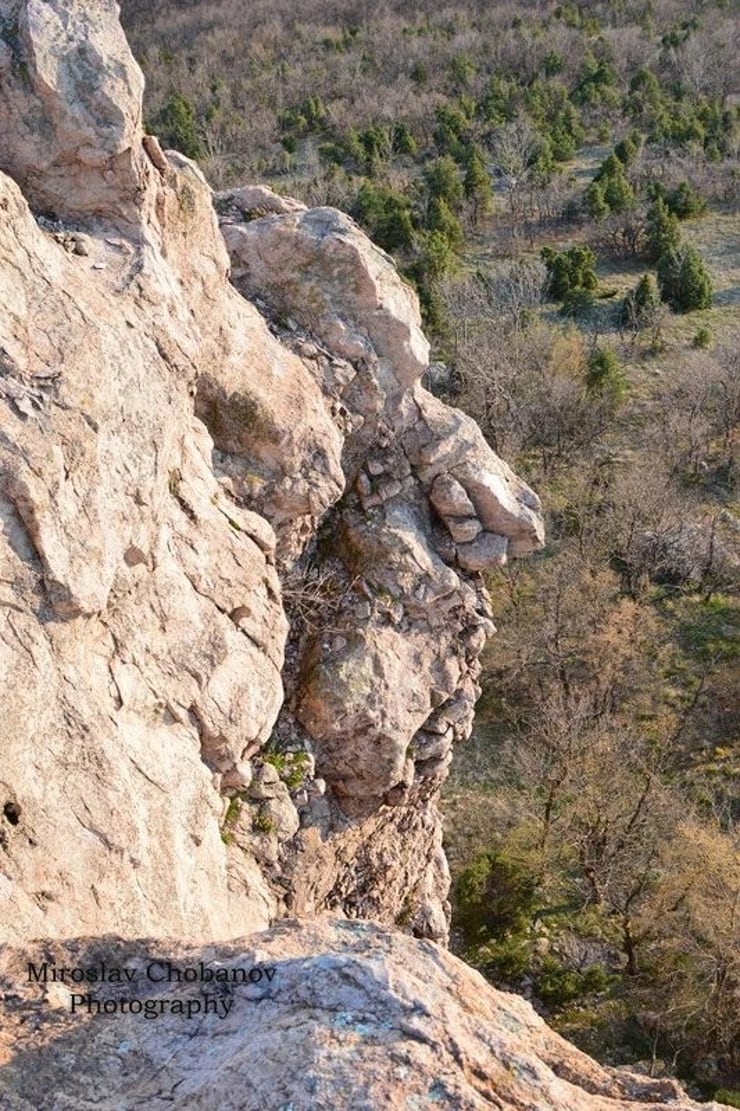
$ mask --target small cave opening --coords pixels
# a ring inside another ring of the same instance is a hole
[[[16,802],[10,800],[5,803],[3,809],[3,816],[11,825],[16,826],[18,825],[20,818],[21,812],[20,808]]]

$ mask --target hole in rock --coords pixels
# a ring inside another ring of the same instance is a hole
[[[19,821],[21,812],[19,806],[14,801],[7,801],[3,808],[3,814],[5,818],[11,825],[16,826]]]

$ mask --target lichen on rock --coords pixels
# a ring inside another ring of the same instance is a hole
[[[239,1111],[381,1108],[439,1107],[478,1111],[493,1107],[506,1111],[583,1111],[720,1111],[720,1104],[699,1104],[685,1097],[676,1081],[650,1078],[599,1065],[549,1029],[522,998],[495,990],[477,973],[435,945],[388,932],[371,923],[330,918],[307,923],[283,922],[272,930],[219,947],[160,944],[155,951],[136,939],[48,944],[20,951],[9,949],[0,961],[0,988],[11,997],[0,1036],[0,1102],[11,1111],[43,1111],[58,1107],[134,1108],[165,1101],[183,1108],[227,1107]],[[53,969],[126,970],[132,982],[98,984],[94,993],[76,983],[26,982],[29,961],[40,978]],[[234,977],[231,981],[208,981],[216,972]],[[150,1006],[152,1021],[143,1020],[139,1006]],[[155,983],[147,981],[147,969],[154,960]],[[60,1059],[75,1061],[75,1068],[59,1069]],[[108,1008],[101,1020],[95,1007]]]

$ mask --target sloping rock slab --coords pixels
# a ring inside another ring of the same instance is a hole
[[[295,1111],[454,1108],[458,1111],[647,1111],[657,1106],[675,1111],[719,1110],[719,1104],[695,1104],[673,1081],[652,1079],[601,1067],[550,1030],[522,998],[494,990],[478,974],[434,944],[389,933],[368,922],[323,919],[309,924],[285,923],[227,947],[189,948],[106,939],[37,944],[24,951],[7,949],[0,960],[5,1015],[0,1028],[0,1104],[8,1111],[54,1111],[93,1108],[103,1111],[163,1106],[212,1111]],[[105,970],[108,979],[116,968],[134,974],[132,984],[75,985],[28,983],[30,961],[36,977],[46,967]],[[150,1002],[157,1015],[129,1014],[135,1000]],[[79,1001],[94,994],[91,1005]]]

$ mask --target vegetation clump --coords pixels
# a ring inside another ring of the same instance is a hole
[[[698,253],[694,248],[688,246],[680,249],[667,251],[658,259],[657,275],[661,298],[676,312],[684,313],[711,307],[713,294],[712,284],[706,269]]]

